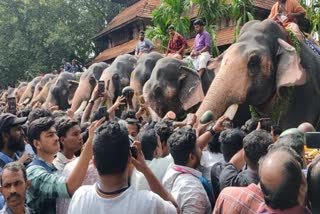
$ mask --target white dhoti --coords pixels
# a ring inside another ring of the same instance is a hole
[[[199,70],[207,67],[207,64],[211,57],[212,56],[208,53],[210,52],[204,52],[200,54],[200,55],[193,58],[190,56],[188,56],[188,59],[191,60],[194,67],[198,72]]]

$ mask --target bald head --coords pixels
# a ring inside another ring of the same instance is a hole
[[[306,133],[307,132],[316,132],[316,130],[312,124],[307,122],[303,123],[298,126],[298,129]]]
[[[299,194],[300,186],[302,182],[302,177],[301,166],[296,159],[296,155],[294,151],[290,151],[293,149],[283,147],[282,148],[269,152],[265,158],[261,162],[259,170],[260,182],[261,188],[264,194],[265,202],[267,205],[273,209],[279,209],[284,210],[298,205],[298,198]]]

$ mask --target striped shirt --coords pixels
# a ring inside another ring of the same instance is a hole
[[[255,184],[251,184],[246,187],[227,187],[223,189],[218,198],[216,202],[213,214],[240,214],[238,213],[254,214],[258,211],[260,207],[264,202],[264,197],[262,192],[260,188]]]
[[[56,168],[51,164],[46,162],[42,159],[38,157],[40,161],[52,170],[52,172],[48,171],[44,166],[38,165],[32,165],[27,168],[27,178],[31,181],[31,185],[27,192],[27,205],[35,211],[35,213],[41,213],[52,214],[56,213],[56,198],[70,198],[69,194],[67,190],[66,182],[66,178],[56,173]]]

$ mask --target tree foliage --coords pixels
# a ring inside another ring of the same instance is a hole
[[[0,0],[0,86],[3,88],[10,84],[14,84],[18,80],[29,80],[34,76],[40,73],[45,73],[49,71],[53,65],[59,68],[62,58],[70,59],[75,58],[85,63],[94,51],[94,47],[91,42],[91,38],[104,27],[106,22],[110,21],[119,11],[122,8],[117,4],[113,3],[108,0]]]
[[[185,13],[189,8],[188,0],[162,0],[160,6],[152,12],[152,19],[154,25],[147,28],[146,33],[147,37],[155,41],[160,40],[161,50],[165,50],[167,46],[169,40],[169,36],[166,28],[170,25],[174,25],[176,31],[185,36],[190,30],[190,19]]]
[[[318,0],[300,0],[300,3],[303,5],[307,12],[306,13],[306,18],[310,21],[311,27],[311,32],[313,35],[317,35],[317,38],[320,42],[320,1]]]

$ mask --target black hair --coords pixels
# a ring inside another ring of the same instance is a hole
[[[219,141],[221,144],[221,151],[224,157],[225,162],[229,162],[230,160],[233,156],[235,154],[243,147],[243,138],[245,137],[245,133],[242,130],[238,129],[227,129],[220,133]]]
[[[173,121],[172,121],[168,119],[163,119],[155,124],[155,130],[159,136],[162,144],[167,144],[167,141],[170,136],[174,131]]]
[[[289,134],[287,135],[279,137],[276,144],[279,145],[283,145],[291,147],[294,151],[295,150],[301,157],[304,151],[304,142],[301,140],[295,137],[295,135],[291,135]]]
[[[218,134],[215,134],[209,142],[208,144],[208,148],[211,153],[221,153],[221,146],[219,140],[220,133],[216,133]]]
[[[175,27],[172,25],[171,25],[166,29],[169,30],[175,30]]]
[[[0,177],[0,185],[2,185],[2,175],[4,170],[6,169],[10,171],[17,172],[19,172],[21,170],[23,174],[24,181],[27,181],[27,175],[25,167],[23,164],[17,161],[13,162],[11,162],[6,164],[2,169]]]
[[[61,137],[66,137],[67,132],[73,127],[80,124],[75,120],[68,117],[62,117],[57,121],[55,126],[57,133],[57,134],[60,140]],[[61,150],[63,149],[63,145],[59,140],[60,144],[60,148]]]
[[[194,21],[193,24],[194,25],[204,26],[204,22],[200,19],[198,19]]]
[[[140,31],[139,34],[145,35],[145,32],[144,31]]]
[[[59,110],[58,111],[54,111],[52,114],[52,116],[54,119],[63,117],[67,116],[67,113],[65,111]]]
[[[282,130],[280,126],[276,125],[274,125],[272,126],[273,130],[273,135],[278,136],[282,133],[283,130]]]
[[[243,140],[243,145],[244,151],[246,158],[247,164],[251,167],[256,170],[258,169],[258,163],[260,158],[267,154],[269,145],[273,143],[272,137],[271,136],[267,131],[260,129],[261,130],[256,130],[247,135]]]
[[[302,177],[301,167],[300,167],[299,163],[292,158],[287,160],[283,160],[283,173],[282,171],[283,178],[282,182],[277,187],[272,189],[268,187],[260,180],[261,189],[264,195],[265,203],[273,209],[278,209],[283,210],[291,208],[298,205],[298,198]]]
[[[175,164],[185,166],[188,162],[190,153],[194,154],[195,153],[196,141],[197,140],[195,130],[185,127],[177,130],[169,137],[168,142],[170,154],[172,155]]]
[[[320,199],[320,195],[319,191],[320,187],[320,156],[318,156],[312,161],[308,168],[307,176],[308,190],[308,197],[311,205],[311,209],[312,213],[320,213],[320,205],[319,203]]]
[[[52,118],[48,117],[44,117],[37,119],[32,122],[29,124],[28,133],[28,139],[29,143],[32,147],[35,153],[37,153],[36,147],[34,146],[33,141],[36,140],[40,140],[40,136],[42,132],[47,131],[52,127],[53,127],[55,122],[54,121]]]
[[[139,133],[139,139],[141,143],[141,145],[142,151],[146,160],[152,160],[154,157],[154,151],[156,150],[157,146],[157,135],[154,129],[147,129]]]
[[[258,125],[258,121],[259,123],[258,119],[254,118],[250,118],[252,119],[247,120],[243,126],[241,128],[244,132],[248,134],[249,133],[255,130],[256,130],[256,129]]]
[[[93,141],[93,152],[94,158],[96,162],[96,167],[99,175],[107,175],[123,173],[127,167],[129,155],[130,143],[127,130],[123,129],[118,122],[114,121],[108,121],[104,123],[96,130]]]
[[[261,175],[262,162],[273,154],[277,152],[284,152],[291,156],[285,159],[281,160],[282,166],[282,174],[283,179],[281,183],[277,187],[273,189],[268,187],[263,183],[262,179],[260,179],[260,184],[262,191],[264,194],[265,203],[270,207],[274,209],[278,209],[282,210],[290,208],[296,206],[298,203],[298,197],[301,183],[302,179],[302,172],[301,170],[303,165],[303,161],[296,151],[291,148],[287,146],[282,145],[272,144],[269,148],[267,155],[260,159],[259,164],[259,175]]]
[[[136,112],[135,111],[130,109],[131,110],[124,111],[121,113],[121,117],[120,118],[124,120],[129,119],[127,118],[136,119],[136,115],[135,117]]]
[[[34,109],[29,113],[28,118],[29,123],[30,123],[37,119],[45,117],[52,117],[52,115],[50,111],[46,109],[40,108],[36,108]]]
[[[23,109],[17,112],[17,116],[20,117],[28,117],[30,113],[32,110],[31,108],[23,108]]]
[[[137,128],[138,134],[140,130],[140,124],[138,120],[136,119],[128,118],[125,120],[129,126],[129,123],[131,125],[135,125]]]

